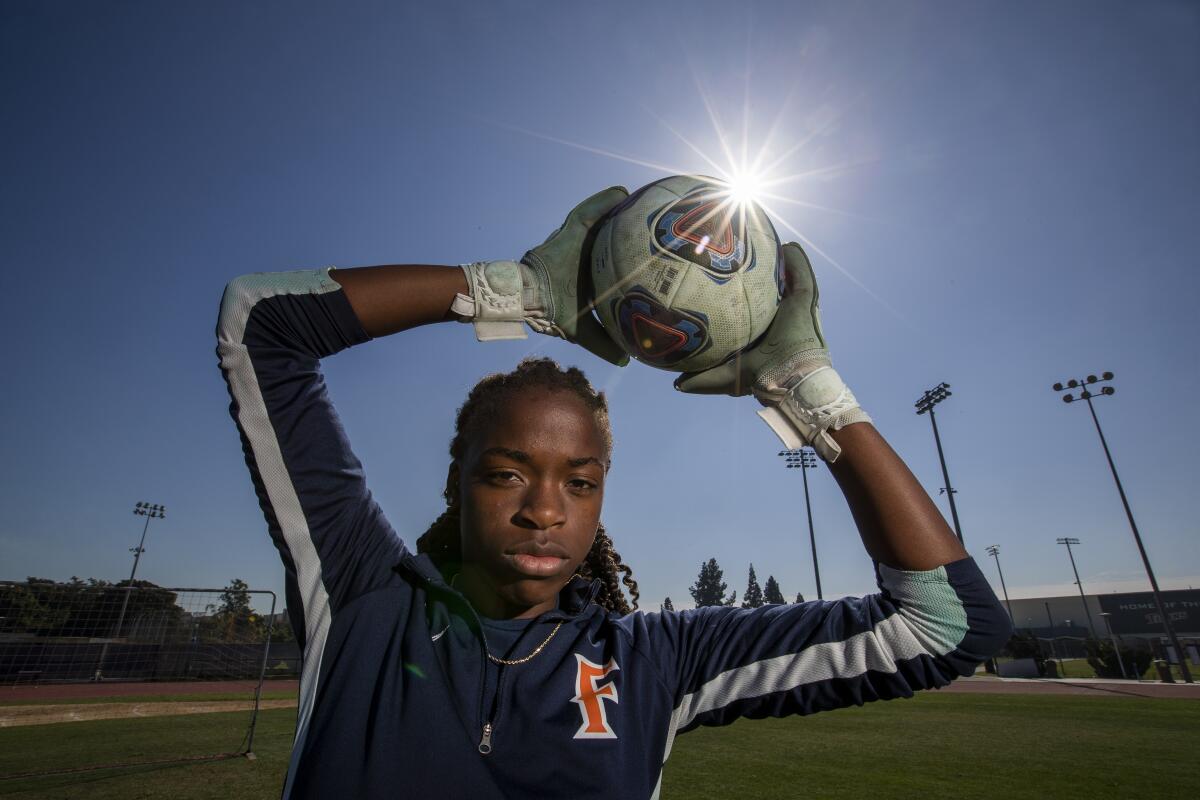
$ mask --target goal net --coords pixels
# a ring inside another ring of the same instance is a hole
[[[259,707],[294,708],[295,679],[299,672],[299,653],[283,614],[277,614],[275,593],[251,589],[239,580],[224,589],[162,588],[143,582],[114,584],[74,579],[69,582],[0,583],[0,728],[29,727],[28,735],[45,735],[40,726],[53,725],[56,737],[92,736],[105,738],[103,720],[133,720],[148,733],[158,725],[207,731],[205,737],[151,736],[143,743],[127,723],[121,730],[131,744],[129,756],[121,756],[111,740],[99,749],[103,763],[56,763],[53,772],[140,763],[251,754]],[[36,772],[27,761],[14,755],[12,759],[0,755],[0,777]],[[98,748],[59,748],[59,752],[92,753]]]

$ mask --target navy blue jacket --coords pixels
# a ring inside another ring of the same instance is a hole
[[[502,627],[480,619],[463,596],[447,585],[428,557],[409,552],[374,502],[332,406],[319,367],[319,359],[369,339],[329,270],[246,275],[226,287],[218,328],[218,352],[254,485],[286,570],[287,606],[304,654],[296,734],[284,794],[286,798],[471,797],[657,798],[662,770],[676,735],[702,725],[722,725],[739,718],[802,714],[913,694],[970,673],[1006,641],[1009,620],[971,558],[922,573],[878,567],[880,594],[829,602],[616,615],[590,602],[596,589],[577,578],[563,590],[558,606],[503,643]],[[521,665],[498,667],[485,656],[487,642],[513,657],[529,653],[561,621],[563,626],[540,654]]]

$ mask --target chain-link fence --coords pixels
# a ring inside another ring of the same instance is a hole
[[[0,583],[0,684],[106,681],[256,680],[268,669],[272,675],[297,675],[299,656],[295,643],[277,640],[290,638],[285,625],[275,625],[275,593],[242,588],[200,589],[118,585],[79,581],[68,583]]]
[[[202,727],[215,733],[207,740],[186,741],[189,752],[166,751],[154,754],[154,761],[219,757],[251,753],[266,678],[296,678],[300,668],[300,653],[287,625],[276,612],[275,593],[251,589],[238,580],[224,589],[164,588],[153,585],[74,580],[64,583],[46,581],[0,582],[0,727],[161,716],[200,720],[186,715],[208,714]],[[102,766],[144,763],[146,754],[135,755]],[[221,725],[212,724],[222,712],[229,720]],[[293,700],[272,700],[273,705],[295,705]],[[95,768],[71,764],[70,769]]]

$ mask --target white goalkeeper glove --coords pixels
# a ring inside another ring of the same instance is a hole
[[[740,395],[753,393],[765,407],[758,413],[791,450],[808,444],[827,462],[834,462],[842,450],[827,432],[853,423],[871,421],[831,364],[820,321],[818,288],[807,256],[798,244],[789,243],[780,248],[785,268],[785,294],[766,333],[757,344],[729,361],[705,371],[681,375],[674,384],[681,392]]]
[[[537,332],[566,339],[619,366],[627,365],[629,358],[593,316],[588,289],[590,285],[590,244],[594,228],[605,215],[629,195],[623,187],[612,187],[589,197],[572,210],[562,225],[551,234],[544,243],[526,253],[520,263],[511,261],[478,262],[462,266],[468,282],[468,295],[458,294],[450,309],[464,320],[474,322],[478,341],[527,338],[522,324],[527,324]]]

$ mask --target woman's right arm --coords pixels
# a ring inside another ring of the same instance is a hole
[[[373,337],[454,316],[448,310],[456,292],[466,285],[462,269],[455,267],[413,266],[250,274],[233,280],[224,291],[218,327],[218,356],[232,399],[230,410],[239,428],[247,464],[273,540],[285,565],[288,608],[298,637],[305,647],[321,647],[332,616],[347,602],[385,583],[405,548],[368,492],[361,464],[354,455],[321,375],[319,360]]]
[[[364,330],[374,339],[426,324],[457,319],[449,309],[457,294],[469,291],[462,268],[425,265],[383,266],[334,270],[330,276],[339,283]]]
[[[575,207],[550,237],[516,262],[479,262],[463,268],[422,265],[250,274],[232,281],[224,292],[218,329],[218,353],[232,399],[231,412],[239,427],[248,465],[271,533],[284,561],[293,626],[302,640],[322,640],[331,616],[345,603],[386,581],[405,548],[369,494],[360,462],[354,457],[319,370],[320,359],[365,341],[428,323],[470,318],[480,340],[523,336],[523,324],[577,343],[617,364],[628,359],[592,317],[583,292],[586,242],[597,221],[628,194],[618,186],[593,195]]]

